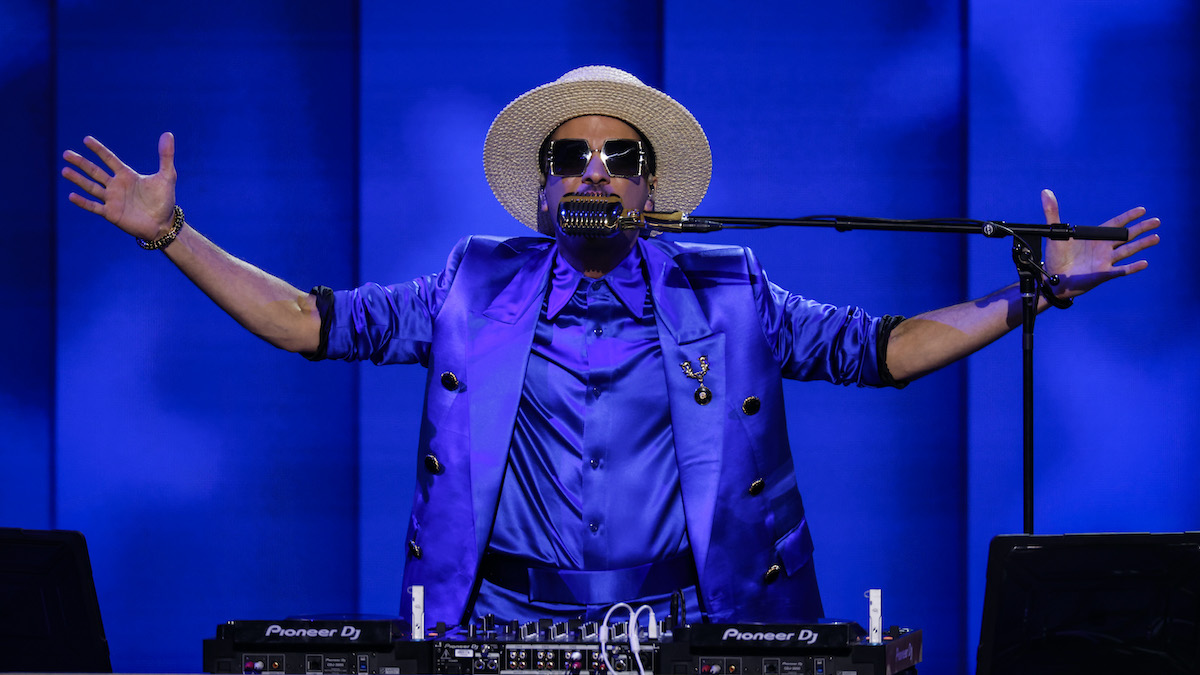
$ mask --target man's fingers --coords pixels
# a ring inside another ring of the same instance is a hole
[[[132,170],[126,165],[110,150],[99,141],[91,136],[87,136],[84,140],[85,146],[97,155],[111,171],[116,172],[123,170],[130,171]]]
[[[1113,270],[1122,276],[1126,276],[1143,270],[1148,267],[1148,261],[1142,260],[1125,265],[1113,267]]]
[[[1052,191],[1048,189],[1044,189],[1041,193],[1041,201],[1047,224],[1056,224],[1061,222],[1059,215],[1058,203],[1056,197]]]
[[[1132,239],[1159,227],[1161,223],[1160,218],[1154,217],[1137,223],[1129,227],[1130,237]]]
[[[173,160],[175,152],[174,139],[172,132],[164,132],[160,137],[158,144],[158,150],[160,161],[160,165],[159,169],[161,173],[172,175],[174,174],[174,165]]]
[[[1122,227],[1135,220],[1145,215],[1146,209],[1140,206],[1129,210],[1124,213],[1117,216],[1104,223],[1103,226],[1110,227]]]
[[[98,199],[102,199],[102,193],[105,188],[104,184],[94,179],[89,179],[69,167],[62,168],[62,176],[92,196]]]
[[[1158,244],[1160,240],[1157,234],[1151,236],[1138,238],[1116,247],[1114,254],[1114,261],[1123,260],[1139,253],[1150,247]]]
[[[73,204],[92,213],[102,215],[103,204],[87,199],[76,193],[73,192],[68,194],[68,200]]]
[[[105,188],[113,177],[92,162],[72,151],[66,151],[63,158],[76,167],[92,181],[85,181],[82,175],[74,172],[75,178],[67,175],[68,168],[64,169],[63,175],[81,187],[88,188],[85,182],[93,182]]]

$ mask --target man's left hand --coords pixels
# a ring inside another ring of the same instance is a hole
[[[1049,240],[1046,247],[1046,267],[1049,274],[1058,274],[1061,278],[1060,283],[1050,288],[1057,297],[1066,298],[1077,296],[1110,279],[1135,273],[1147,268],[1148,262],[1144,260],[1123,264],[1118,263],[1160,242],[1158,234],[1145,235],[1160,225],[1159,218],[1148,218],[1139,221],[1147,212],[1143,207],[1137,207],[1108,220],[1102,227],[1126,227],[1129,232],[1129,240],[1122,242],[1095,240]],[[1061,223],[1056,196],[1048,189],[1042,191],[1041,198],[1047,224]]]

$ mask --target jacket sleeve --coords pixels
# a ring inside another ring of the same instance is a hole
[[[334,291],[323,287],[313,288],[321,318],[321,342],[317,352],[305,355],[312,360],[337,359],[350,361],[369,360],[376,364],[417,363],[427,365],[433,334],[433,324],[450,288],[469,241],[464,238],[452,251],[443,271],[400,284],[384,285],[369,283],[352,290]]]
[[[780,364],[782,375],[787,378],[802,380],[822,380],[840,384],[866,387],[905,386],[892,378],[886,367],[886,346],[891,330],[904,318],[893,316],[873,317],[861,308],[852,306],[840,307],[811,300],[786,290],[769,281],[758,260],[749,249],[745,249],[750,277],[762,322],[763,335]]]

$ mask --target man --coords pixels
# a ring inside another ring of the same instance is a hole
[[[547,236],[506,239],[471,237],[456,246],[442,272],[398,285],[306,293],[226,254],[188,225],[174,201],[173,137],[159,139],[160,172],[138,176],[95,139],[84,140],[113,174],[68,150],[63,174],[93,199],[72,193],[72,203],[103,216],[167,257],[242,325],[277,346],[317,358],[424,364],[429,370],[404,584],[426,587],[426,619],[454,624],[488,613],[503,619],[594,617],[616,601],[651,604],[660,615],[677,593],[694,620],[794,622],[822,617],[809,532],[796,482],[783,414],[782,377],[868,386],[898,385],[921,376],[989,344],[1015,326],[1020,293],[1012,286],[981,299],[902,320],[809,301],[770,284],[750,251],[740,247],[672,243],[623,230],[602,238],[566,235],[558,222],[559,206],[567,196],[616,196],[625,208],[692,211],[707,190],[712,158],[700,124],[679,103],[621,70],[583,67],[515,99],[495,119],[485,142],[485,173],[496,197],[519,221]],[[1056,293],[1071,298],[1106,280],[1145,269],[1147,263],[1115,264],[1157,243],[1157,221],[1137,207],[1104,224],[1129,229],[1130,242],[1050,242],[1048,268],[1064,278]],[[1047,222],[1059,222],[1056,200],[1047,190],[1042,197]]]

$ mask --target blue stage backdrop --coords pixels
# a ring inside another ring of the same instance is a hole
[[[602,63],[626,69],[690,107],[709,135],[715,162],[712,188],[697,214],[775,216],[830,213],[907,218],[965,216],[1039,223],[1041,187],[1056,189],[1065,221],[1090,225],[1141,204],[1166,222],[1148,271],[1039,318],[1035,380],[1038,532],[1200,530],[1198,386],[1196,234],[1200,9],[1182,0],[797,3],[617,2],[606,5],[274,1],[187,3],[8,0],[0,5],[0,115],[9,131],[1,257],[12,295],[0,373],[0,526],[81,529],[88,538],[116,671],[198,672],[201,642],[226,620],[337,612],[397,614],[424,370],[307,362],[261,343],[216,308],[163,258],[67,202],[58,154],[94,134],[144,173],[157,169],[156,140],[163,130],[177,135],[178,201],[195,227],[228,250],[301,287],[401,281],[440,269],[452,244],[466,234],[526,235],[489,194],[480,162],[484,135],[494,115],[514,97],[579,65]],[[1021,349],[1012,335],[973,358],[895,392],[796,383],[788,386],[790,431],[817,547],[817,567],[829,616],[866,622],[866,589],[883,588],[885,621],[925,630],[925,674],[972,672],[989,539],[1021,528]],[[816,299],[904,316],[982,294],[1014,280],[1007,242],[959,236],[795,229],[711,235],[754,247],[773,281]]]
[[[5,223],[0,230],[0,279],[13,291],[0,336],[0,354],[4,354],[0,377],[0,526],[16,524],[30,528],[47,528],[54,520],[54,461],[53,457],[54,395],[56,261],[53,218],[57,197],[55,178],[57,167],[54,127],[54,51],[51,10],[38,0],[0,2],[0,101],[0,122],[4,126],[8,160],[3,169],[3,199],[0,207]]]

